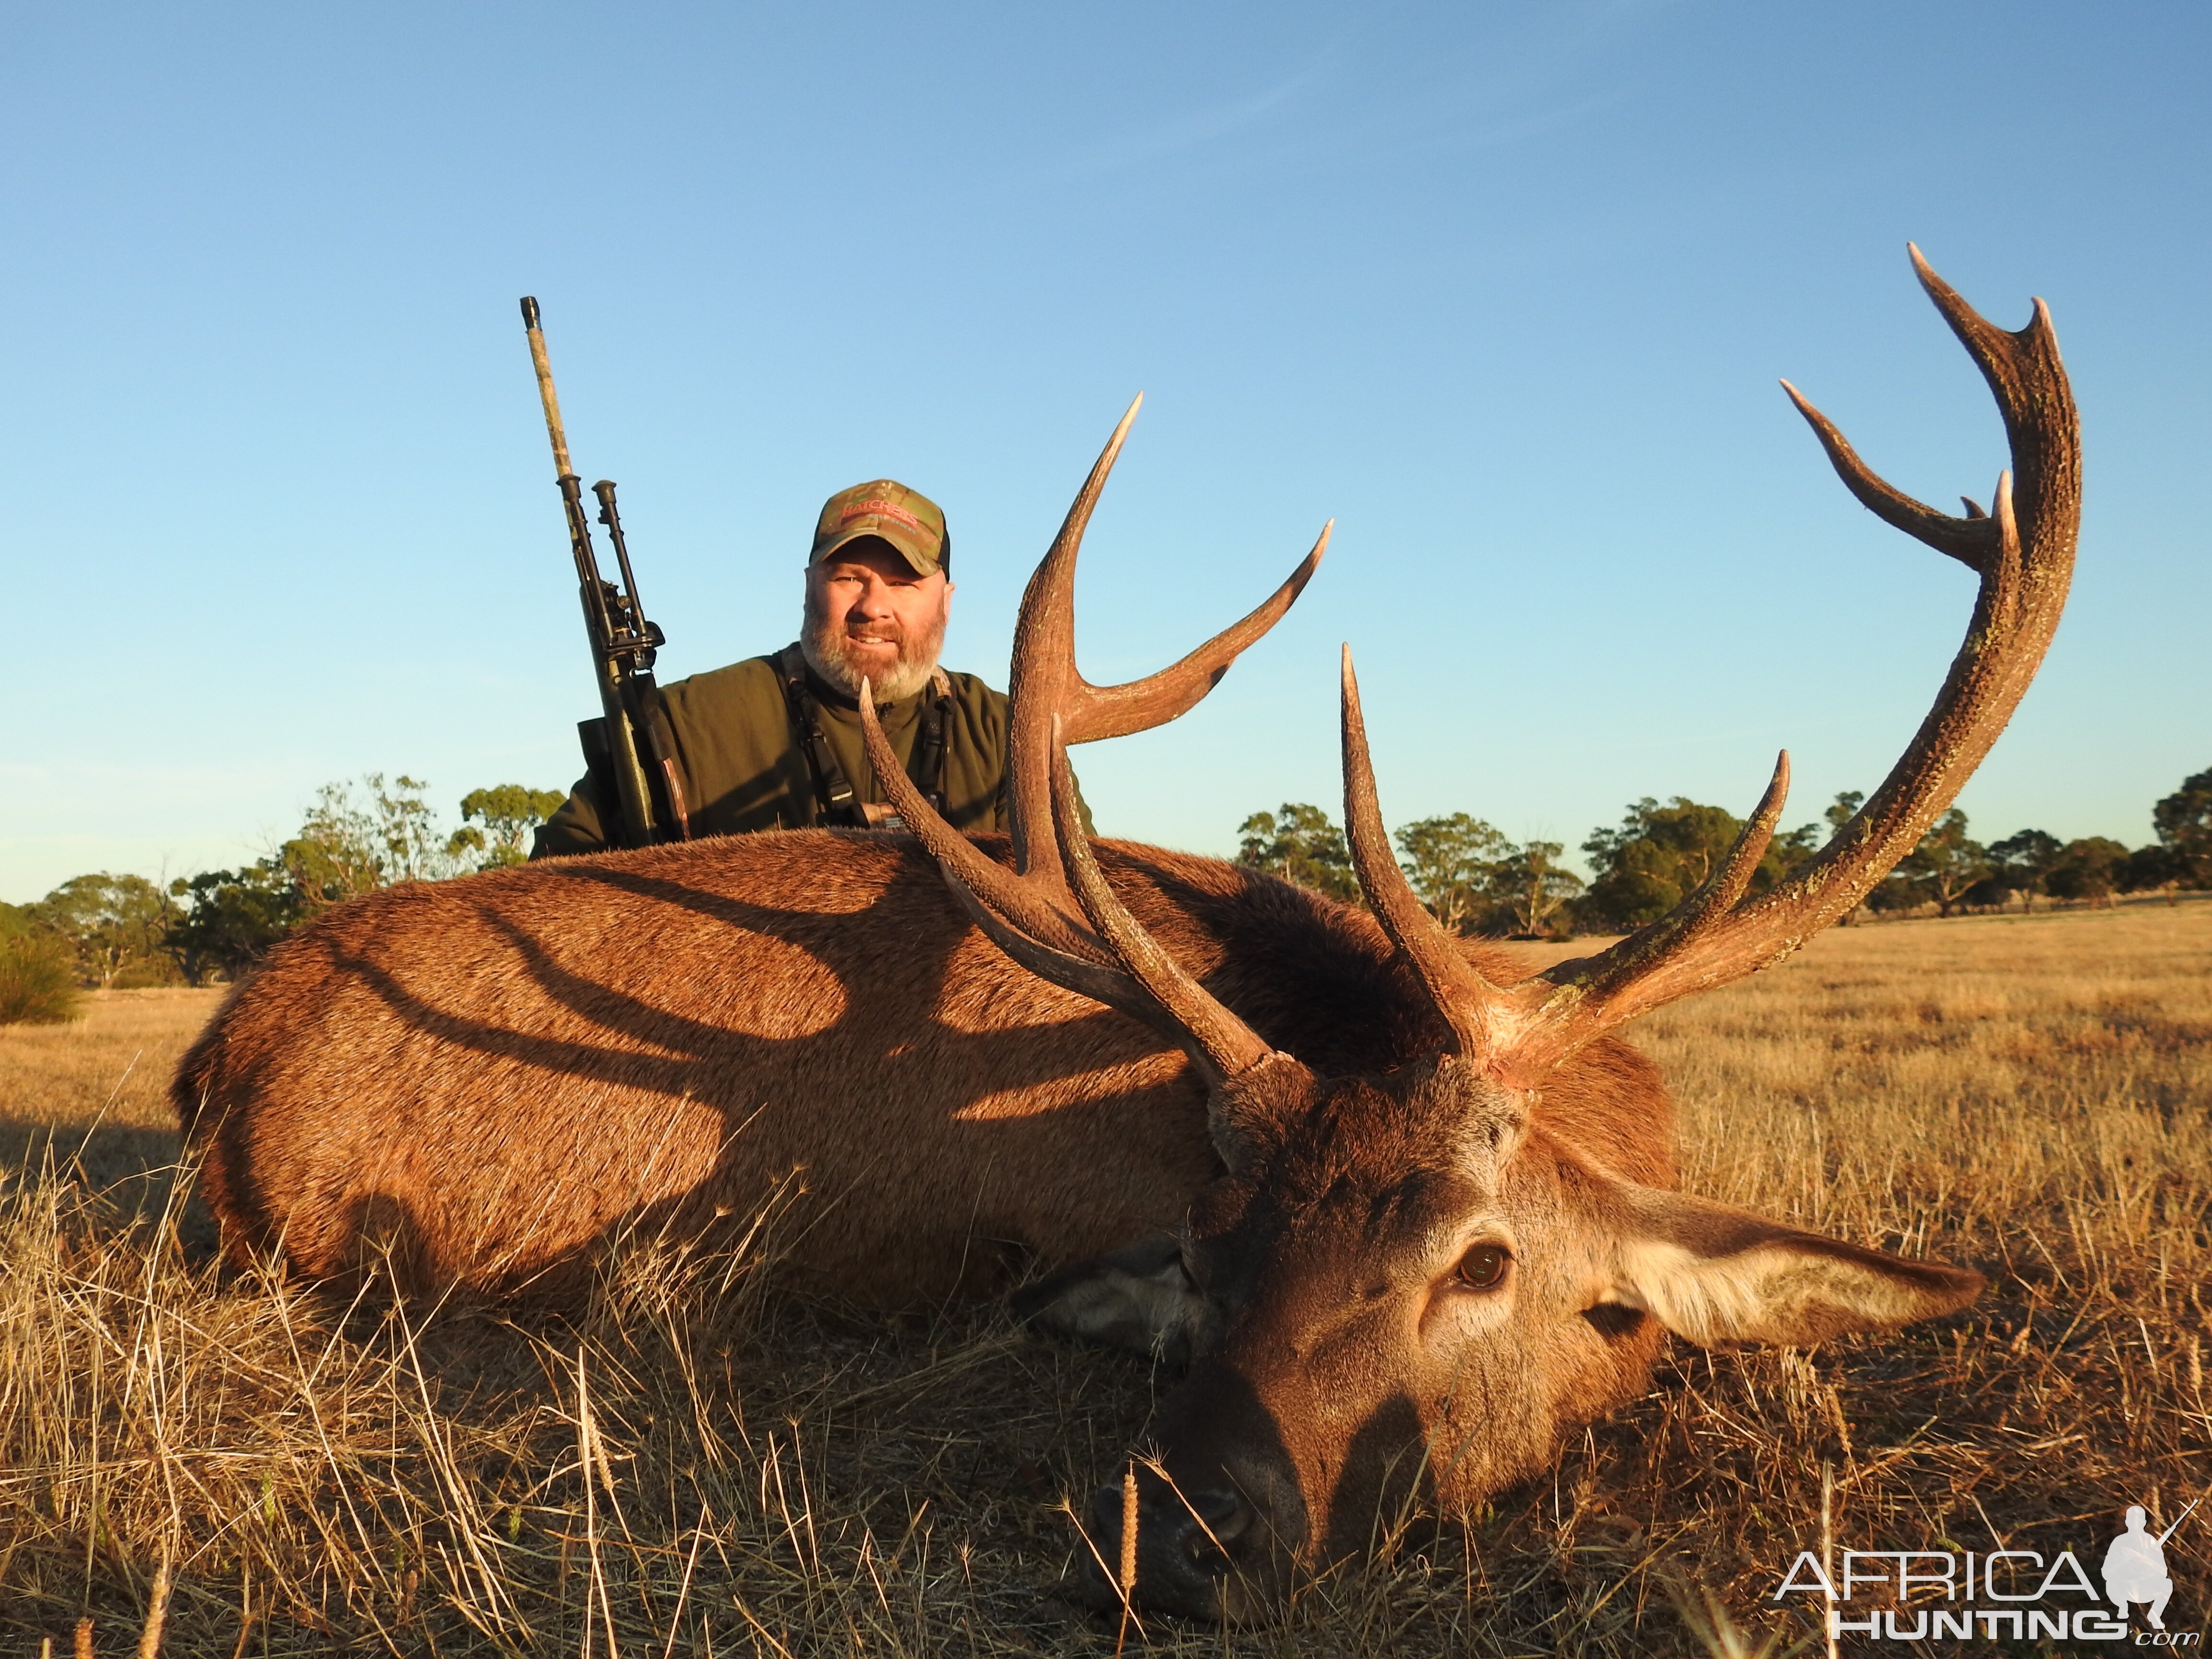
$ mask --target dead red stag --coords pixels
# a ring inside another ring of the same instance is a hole
[[[1882,519],[1975,569],[1981,586],[1965,643],[1914,742],[1863,809],[1796,878],[1746,896],[1782,808],[1787,759],[1722,867],[1670,915],[1599,953],[1523,979],[1506,958],[1450,936],[1417,902],[1389,850],[1346,653],[1342,732],[1349,839],[1371,915],[1219,861],[1082,836],[1064,747],[1158,725],[1188,708],[1297,596],[1322,547],[1253,615],[1159,676],[1093,688],[1074,669],[1072,579],[1081,536],[1128,423],[1117,429],[1024,597],[1013,673],[1012,837],[960,837],[873,752],[916,837],[812,830],[617,854],[371,895],[307,928],[234,996],[182,1066],[174,1091],[229,1251],[337,1278],[382,1260],[403,1289],[560,1290],[605,1240],[631,1232],[697,1240],[741,1223],[793,1169],[804,1169],[811,1205],[786,1265],[818,1284],[881,1304],[990,1291],[1015,1261],[1059,1269],[1017,1298],[1037,1324],[1188,1362],[1140,1489],[1137,1595],[1148,1607],[1231,1617],[1267,1607],[1296,1570],[1362,1547],[1378,1514],[1407,1500],[1458,1508],[1541,1468],[1567,1431],[1640,1391],[1664,1329],[1698,1342],[1806,1342],[1954,1310],[1976,1295],[1979,1276],[1827,1239],[1675,1192],[1672,1112],[1652,1066],[1609,1032],[1638,1013],[1773,964],[1858,903],[1949,805],[2026,690],[2064,605],[2079,519],[2079,448],[2072,403],[2045,307],[2017,335],[1994,329],[1913,255],[1923,284],[1989,380],[2014,458],[1989,512],[1944,516],[1876,478],[1817,410],[1796,398],[1849,489]],[[1122,1523],[1120,1489],[1100,1502],[1092,1535],[1114,1561]]]

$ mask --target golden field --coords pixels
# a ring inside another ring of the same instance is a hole
[[[451,1316],[425,1322],[331,1306],[295,1287],[222,1278],[178,1243],[165,1081],[217,993],[110,993],[77,1025],[0,1030],[0,1652],[66,1651],[85,1613],[99,1653],[137,1652],[160,1571],[174,1581],[160,1636],[169,1653],[952,1654],[1109,1654],[1117,1632],[1064,1604],[1055,1589],[1079,1543],[1061,1506],[1116,1475],[1163,1383],[1135,1360],[1026,1339],[994,1308],[894,1321],[750,1296],[756,1261],[617,1261],[574,1322]],[[2212,901],[2096,911],[1893,923],[1829,933],[1779,970],[1654,1016],[1632,1035],[1661,1061],[1682,1105],[1687,1187],[1866,1244],[1978,1267],[1992,1284],[1955,1319],[1810,1352],[1672,1352],[1646,1399],[1569,1449],[1552,1474],[1455,1526],[1404,1532],[1379,1561],[1311,1584],[1279,1627],[1230,1632],[1160,1625],[1127,1643],[1188,1654],[1655,1654],[1820,1650],[1812,1597],[1772,1598],[1799,1549],[1838,1548],[2074,1548],[2092,1567],[2130,1502],[2164,1528],[2212,1476],[2203,1350],[2212,1335]],[[2212,1519],[2201,1510],[2169,1541],[2175,1630],[2201,1629]]]

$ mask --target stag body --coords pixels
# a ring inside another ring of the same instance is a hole
[[[282,947],[217,1018],[183,1064],[176,1088],[228,1247],[240,1258],[273,1251],[307,1277],[340,1279],[387,1259],[404,1291],[567,1293],[600,1245],[619,1236],[696,1239],[747,1225],[796,1173],[807,1194],[784,1226],[783,1267],[815,1284],[879,1306],[919,1305],[1002,1289],[1007,1270],[1030,1258],[1054,1268],[1174,1228],[1219,1166],[1207,1139],[1204,1089],[1182,1052],[1138,1023],[1020,969],[967,922],[910,837],[809,830],[611,854],[386,890],[337,909]],[[1380,1071],[1433,1049],[1439,1035],[1380,930],[1361,912],[1220,861],[1108,842],[1099,849],[1127,905],[1254,1024],[1346,1072]],[[1651,1070],[1621,1048],[1581,1067],[1559,1098],[1609,1139],[1607,1153],[1662,1181],[1669,1170],[1665,1100]]]

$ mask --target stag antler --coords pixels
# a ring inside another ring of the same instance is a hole
[[[1075,562],[1085,530],[1139,405],[1139,396],[1117,425],[1024,595],[1014,646],[1007,763],[1016,867],[1008,871],[951,826],[912,785],[881,731],[869,689],[863,684],[860,708],[870,763],[902,818],[939,863],[948,884],[992,939],[1016,960],[1046,979],[1142,1019],[1176,1040],[1218,1081],[1242,1074],[1273,1057],[1267,1044],[1207,992],[1137,924],[1109,886],[1085,835],[1066,744],[1139,732],[1171,720],[1202,699],[1243,650],[1269,629],[1297,599],[1326,551],[1332,525],[1288,578],[1260,607],[1170,666],[1139,681],[1101,688],[1085,681],[1075,665],[1073,603]]]
[[[1443,927],[1417,902],[1387,848],[1346,652],[1344,732],[1347,818],[1360,879],[1376,913],[1419,976],[1462,1051],[1488,1055],[1501,1072],[1534,1079],[1605,1030],[1680,996],[1726,983],[1783,960],[1812,935],[1856,907],[1948,808],[2015,708],[2052,638],[2069,588],[2081,515],[2078,421],[2046,307],[2039,298],[2026,329],[2007,333],[1984,320],[1910,247],[1921,284],[1984,373],[2004,417],[2014,469],[1999,476],[1991,515],[1967,500],[1967,518],[1951,518],[1905,495],[1869,471],[1832,423],[1784,381],[1848,489],[1880,518],[1977,570],[1981,586],[1965,641],[1918,733],[1879,789],[1802,872],[1752,900],[1742,896],[1775,830],[1789,777],[1786,751],[1759,807],[1714,873],[1670,914],[1592,957],[1563,963],[1516,987],[1492,986],[1468,967]]]
[[[1238,655],[1274,625],[1298,597],[1325,553],[1334,526],[1326,524],[1312,550],[1277,590],[1249,614],[1171,665],[1140,680],[1105,687],[1092,685],[1079,672],[1074,656],[1073,589],[1077,559],[1088,523],[1143,400],[1140,392],[1117,424],[1025,590],[1018,621],[1011,667],[1008,799],[1017,869],[1024,875],[1041,872],[1064,895],[1058,859],[1042,856],[1052,840],[1048,754],[1053,721],[1059,720],[1062,741],[1070,744],[1130,734],[1167,723],[1192,708],[1218,683]]]
[[[991,859],[946,822],[908,778],[883,732],[866,683],[860,701],[864,740],[871,763],[902,817],[938,863],[947,884],[988,936],[1012,958],[1042,977],[1150,1024],[1185,1047],[1217,1083],[1242,1074],[1272,1057],[1270,1046],[1195,981],[1127,911],[1101,872],[1081,823],[1081,808],[1056,715],[1047,733],[1050,803],[1055,830],[1054,870],[1065,870],[1088,927],[1078,927],[1056,909],[1056,887],[1041,874],[1019,875]]]

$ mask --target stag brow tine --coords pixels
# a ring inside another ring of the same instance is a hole
[[[1104,878],[1083,828],[1073,774],[1055,715],[1052,726],[1053,802],[1059,848],[1079,902],[1122,966],[1225,1081],[1270,1060],[1275,1052],[1253,1029],[1210,994],[1132,916]]]
[[[1034,883],[1024,882],[989,857],[940,816],[908,778],[882,730],[869,684],[863,678],[859,700],[864,749],[880,785],[910,830],[959,887],[1006,919],[1016,928],[1062,954],[1079,957],[1088,942],[1070,918]]]
[[[1482,1053],[1492,1035],[1486,1014],[1506,997],[1467,962],[1441,923],[1419,902],[1391,852],[1382,817],[1349,643],[1341,648],[1341,739],[1347,837],[1358,879],[1383,929],[1407,960],[1455,1039],[1458,1052],[1471,1055]]]
[[[908,825],[936,862],[945,884],[970,917],[1002,951],[1028,970],[1055,984],[1158,1027],[1172,1038],[1181,1035],[1137,984],[1109,962],[1109,950],[1062,915],[1037,883],[1016,878],[946,823],[913,785],[888,745],[873,707],[872,691],[864,680],[860,697],[864,746],[878,778]]]
[[[1168,723],[1196,705],[1219,682],[1243,652],[1273,629],[1301,595],[1326,553],[1333,534],[1334,519],[1324,526],[1314,546],[1276,590],[1250,612],[1171,665],[1142,678],[1103,688],[1085,681],[1070,659],[1069,669],[1079,695],[1073,709],[1061,711],[1062,742],[1072,744],[1129,735]]]

